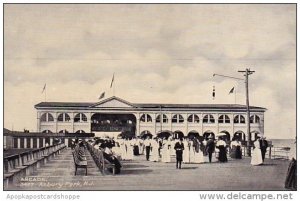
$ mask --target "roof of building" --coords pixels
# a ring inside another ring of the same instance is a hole
[[[35,108],[93,108],[105,103],[106,103],[112,100],[116,100],[134,108],[146,108],[151,109],[164,108],[169,109],[167,108],[174,109],[176,108],[181,109],[245,109],[246,107],[245,105],[235,104],[178,104],[156,103],[131,103],[120,98],[114,96],[109,98],[108,98],[96,103],[86,102],[42,102],[35,105]],[[253,106],[249,106],[251,110],[266,110],[266,108]]]

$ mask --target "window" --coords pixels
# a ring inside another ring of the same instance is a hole
[[[218,118],[218,123],[230,123],[230,119],[228,115],[220,115],[219,120]]]
[[[45,113],[41,116],[40,121],[43,122],[49,122],[54,121],[54,120],[53,116],[49,113]]]
[[[74,122],[86,122],[87,120],[87,119],[86,115],[82,113],[77,113],[79,114],[76,114],[74,118]]]
[[[184,121],[184,120],[183,116],[179,114],[174,114],[176,115],[173,115],[172,119],[172,123],[183,123]]]
[[[234,119],[234,123],[238,123],[243,124],[245,123],[245,117],[242,115],[236,115]]]
[[[260,123],[260,117],[257,115],[254,115],[250,116],[250,123]]]
[[[42,133],[51,133],[53,132],[49,130],[46,130],[42,131]]]
[[[162,123],[168,123],[168,119],[166,115],[164,113],[162,116]],[[161,115],[158,115],[156,118],[156,123],[160,123],[161,121]]]
[[[199,123],[200,121],[200,120],[199,116],[195,114],[191,114],[188,118],[187,121],[193,123]]]
[[[208,114],[206,115],[205,115],[203,119],[203,123],[215,123],[215,120],[213,116],[214,115]]]
[[[57,119],[57,121],[62,122],[69,122],[70,120],[70,116],[66,113],[63,113],[59,114],[59,115]]]
[[[149,114],[143,114],[140,119],[141,122],[152,122],[152,118],[151,117]]]

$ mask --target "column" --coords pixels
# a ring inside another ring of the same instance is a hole
[[[139,136],[140,134],[140,120],[139,122],[140,117],[140,113],[133,114],[136,116],[136,136]]]
[[[219,120],[218,122],[219,118],[219,113],[217,113],[215,119],[217,126],[217,133],[215,134],[219,134],[220,133],[219,126]]]
[[[43,142],[42,147],[45,147],[45,143],[46,139],[44,138],[43,137]]]
[[[70,118],[72,125],[72,131],[70,131],[74,133],[75,132],[74,129],[74,112],[72,112],[70,116],[71,120]]]
[[[24,140],[24,148],[28,148],[27,145],[27,137],[25,137]]]
[[[50,141],[50,145],[53,145],[53,138],[51,136]]]
[[[37,148],[40,148],[40,141],[38,137],[37,140]]]
[[[57,123],[58,125],[57,120],[58,113],[56,112],[54,116],[55,129],[55,133],[58,133],[58,126]]]
[[[187,136],[188,134],[188,118],[189,114],[187,113],[186,113],[184,118],[185,126],[185,132],[184,136]]]
[[[20,138],[17,138],[17,147],[19,150],[20,146]]]
[[[37,131],[40,132],[41,131],[40,120],[40,112],[37,112]]]
[[[33,148],[33,138],[30,138],[30,148]]]
[[[154,132],[153,136],[157,133],[156,124],[156,118],[157,114],[155,112],[154,114],[154,118],[151,120],[153,120],[152,124],[153,122]]]

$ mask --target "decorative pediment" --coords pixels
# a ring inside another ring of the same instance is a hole
[[[134,107],[134,105],[124,100],[117,97],[114,97],[113,95],[113,97],[106,99],[95,104],[90,107],[103,108],[130,108]]]

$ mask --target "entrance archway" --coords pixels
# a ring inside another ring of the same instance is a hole
[[[196,138],[202,141],[203,141],[204,137],[201,137],[199,133],[198,132],[193,130],[194,131],[190,131],[187,136],[189,139],[193,139]]]
[[[211,131],[207,131],[203,133],[204,140],[205,138],[207,140],[210,135],[214,138],[212,139],[215,139],[215,134]]]
[[[232,141],[236,140],[236,138],[240,141],[246,141],[246,136],[244,132],[242,131],[238,131],[236,132],[235,132],[232,138]]]
[[[178,130],[176,131],[174,131],[173,136],[174,139],[182,139],[184,136],[183,132],[182,132]]]
[[[140,137],[144,139],[148,137],[149,136],[151,138],[154,136],[151,134],[152,133],[147,130],[144,131],[142,131],[140,135]]]
[[[222,133],[227,134],[222,138],[227,142],[229,142],[231,140],[230,133],[228,131],[224,130],[219,133]]]
[[[168,137],[173,136],[173,133],[172,132],[168,130],[163,130],[165,131],[160,131],[159,134],[158,132],[156,136],[163,139],[170,138]]]

